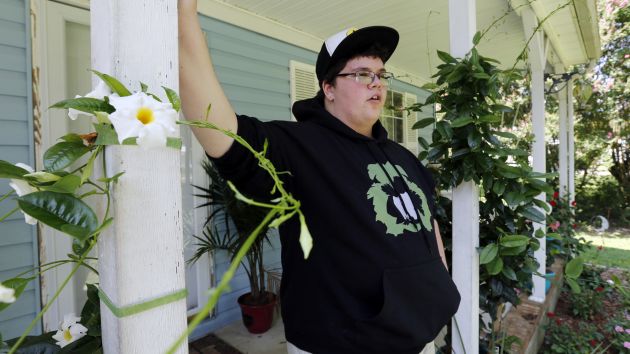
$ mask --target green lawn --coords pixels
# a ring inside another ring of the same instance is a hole
[[[577,238],[582,237],[588,241],[592,241],[592,247],[582,255],[586,262],[592,263],[609,267],[618,267],[630,269],[630,229],[615,229],[608,232],[598,233],[591,230],[580,230],[577,234]],[[602,246],[602,250],[598,250],[598,246]]]

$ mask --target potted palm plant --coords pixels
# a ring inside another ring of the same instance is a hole
[[[208,188],[194,186],[203,193],[195,195],[208,200],[198,207],[211,207],[211,212],[205,222],[202,237],[194,236],[197,240],[195,253],[189,262],[193,263],[206,253],[222,250],[227,251],[232,260],[251,232],[262,222],[268,210],[248,204],[236,198],[235,194],[229,187],[226,180],[221,177],[213,163],[205,160],[202,165],[210,180]],[[265,243],[270,243],[269,227],[265,227],[259,234],[244,258],[241,262],[247,274],[250,286],[250,292],[239,297],[238,302],[241,308],[244,324],[250,333],[264,333],[270,328],[276,303],[276,295],[266,290],[263,256]]]

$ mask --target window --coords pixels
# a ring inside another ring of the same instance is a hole
[[[314,66],[307,64],[291,60],[289,64],[290,68],[291,98],[291,106],[297,101],[314,97],[319,89],[319,84],[316,75]],[[292,115],[292,119],[295,120],[295,119]]]
[[[390,139],[401,144],[405,144],[404,130],[405,132],[404,123],[404,112],[401,108],[405,107],[404,103],[404,94],[396,91],[388,90],[382,115],[381,116],[381,121],[388,133]]]

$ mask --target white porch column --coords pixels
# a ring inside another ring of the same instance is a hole
[[[141,303],[185,288],[182,228],[182,203],[180,171],[180,151],[167,147],[146,151],[134,146],[112,146],[106,148],[107,174],[111,176],[119,172],[125,172],[113,189],[112,214],[115,223],[99,239],[100,287],[118,307]],[[177,0],[111,0],[91,2],[91,27],[92,65],[96,70],[115,76],[130,89],[139,90],[139,80],[149,85],[150,91],[165,99],[161,85],[178,90]],[[186,298],[134,315],[118,318],[101,302],[104,353],[163,353],[186,329]],[[182,345],[177,353],[188,353],[187,345]]]
[[[461,302],[452,324],[452,347],[455,353],[477,353],[479,346],[479,195],[479,188],[472,182],[465,182],[456,187],[453,191],[453,238],[452,271],[453,279],[461,295]],[[475,0],[449,0],[449,24],[450,54],[456,57],[464,57],[472,47],[472,40],[476,31],[476,5]]]
[[[557,93],[559,106],[558,112],[559,124],[559,141],[558,160],[559,168],[558,166],[559,178],[559,192],[562,197],[566,197],[568,192],[568,144],[567,123],[568,119],[567,114],[567,90],[568,84]],[[555,69],[559,73],[564,72],[564,67],[559,66]]]
[[[568,154],[568,196],[571,201],[575,200],[575,166],[574,128],[574,118],[573,95],[573,77],[567,83],[566,89],[567,89],[567,116]]]
[[[534,34],[534,30],[538,27],[538,20],[531,8],[527,8],[522,11],[522,17],[526,41],[533,34],[534,36],[529,45],[529,50],[528,63],[530,67],[532,79],[530,88],[532,104],[532,122],[534,137],[534,141],[532,147],[532,160],[533,171],[546,173],[545,128],[544,71],[546,58],[542,33],[538,32]],[[543,302],[545,298],[545,278],[534,275],[533,280],[534,285],[532,295],[529,299],[539,302]],[[546,238],[540,239],[540,247],[535,253],[535,257],[540,265],[538,270],[541,274],[545,274],[546,252]],[[541,229],[546,231],[546,222],[533,224],[536,230]],[[536,199],[545,201],[546,197],[545,193],[541,193]]]

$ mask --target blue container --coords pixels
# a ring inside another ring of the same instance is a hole
[[[549,293],[548,292],[551,286],[551,282],[554,277],[555,277],[555,273],[553,272],[549,272],[551,273],[546,273],[545,292],[545,293]]]

